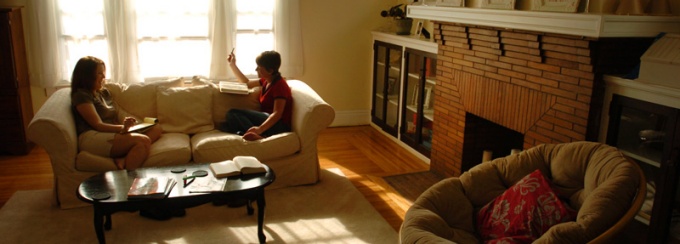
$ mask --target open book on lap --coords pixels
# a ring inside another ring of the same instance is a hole
[[[257,158],[250,156],[235,156],[232,160],[228,160],[220,162],[212,163],[210,164],[210,168],[216,178],[220,178],[238,175],[244,174],[244,175],[248,174],[263,173],[267,172],[264,166]]]
[[[156,118],[149,117],[145,117],[142,122],[139,123],[129,128],[128,132],[132,132],[141,133],[145,132],[147,130],[158,123],[158,119]]]

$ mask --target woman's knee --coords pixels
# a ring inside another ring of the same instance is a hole
[[[145,147],[150,147],[150,146],[152,143],[152,141],[150,137],[142,134],[140,134],[133,137],[135,142],[135,144],[137,144],[141,145]]]

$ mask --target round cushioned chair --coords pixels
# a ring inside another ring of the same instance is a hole
[[[401,243],[480,243],[479,235],[475,229],[476,215],[479,209],[504,192],[516,182],[537,169],[550,181],[560,198],[567,199],[568,206],[578,211],[575,221],[560,223],[551,227],[548,231],[538,238],[534,243],[605,243],[612,240],[636,214],[644,200],[646,188],[645,177],[637,164],[629,160],[615,148],[604,144],[592,142],[572,142],[572,143],[540,145],[516,154],[477,165],[458,177],[448,178],[437,183],[424,192],[414,203],[407,212],[400,230]]]

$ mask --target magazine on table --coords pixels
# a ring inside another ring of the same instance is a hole
[[[167,177],[139,177],[134,179],[132,183],[128,192],[128,199],[158,199],[165,198],[169,194],[176,183],[174,179]]]

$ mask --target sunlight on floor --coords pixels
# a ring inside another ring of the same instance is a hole
[[[359,239],[352,233],[336,218],[327,218],[323,219],[318,219],[311,222],[309,220],[293,222],[279,223],[269,223],[265,225],[265,234],[268,242],[305,243],[363,243],[367,242]],[[230,235],[236,236],[242,243],[257,242],[257,226],[251,227],[242,227],[230,228]]]

